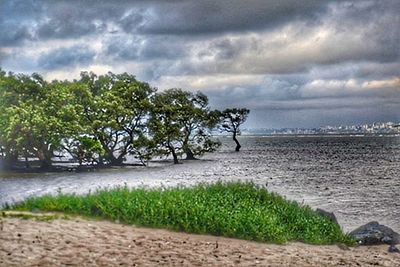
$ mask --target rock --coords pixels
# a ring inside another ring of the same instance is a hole
[[[336,217],[333,212],[329,212],[319,208],[316,209],[316,213],[317,213],[327,218],[334,223],[338,225],[339,225],[339,224]]]
[[[393,253],[400,253],[400,250],[394,245],[390,245],[388,251],[388,252]]]
[[[382,225],[375,221],[372,221],[350,232],[350,236],[352,236],[359,244],[364,245],[372,245],[385,244],[394,245],[400,243],[400,235],[392,230],[392,229],[384,225]]]

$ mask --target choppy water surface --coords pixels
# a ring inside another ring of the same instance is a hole
[[[241,137],[242,151],[238,153],[233,152],[234,144],[230,139],[222,138],[223,144],[219,152],[204,156],[202,160],[186,162],[179,165],[168,163],[152,162],[148,168],[138,167],[127,169],[112,169],[87,173],[5,174],[0,174],[0,203],[19,201],[31,195],[40,195],[48,193],[65,192],[85,193],[100,187],[121,185],[136,186],[162,186],[190,185],[201,182],[213,182],[217,180],[251,180],[264,185],[268,182],[268,188],[285,196],[312,206],[335,212],[343,228],[348,231],[371,220],[377,220],[400,232],[400,137],[384,137],[313,136],[311,137]]]

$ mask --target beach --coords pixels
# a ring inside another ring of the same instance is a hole
[[[224,140],[222,148],[216,153],[206,155],[202,160],[185,162],[177,165],[155,162],[148,168],[109,169],[103,172],[83,173],[37,174],[31,177],[0,178],[0,194],[3,202],[18,202],[30,196],[39,196],[45,194],[55,194],[59,192],[83,194],[101,187],[126,186],[130,187],[189,186],[204,182],[208,183],[217,181],[250,180],[284,196],[315,208],[320,207],[334,212],[345,233],[372,220],[376,220],[398,231],[398,180],[399,138],[355,138],[339,137],[279,138],[243,137],[244,150],[239,153],[232,153],[229,140]],[[211,236],[196,235],[124,225],[113,222],[88,220],[77,218],[66,220],[57,219],[47,222],[30,219],[2,218],[0,236],[0,266],[168,266],[340,266],[400,266],[400,253],[388,253],[388,245],[374,246],[346,247],[337,245],[319,246],[298,243],[288,243],[283,245],[269,244]]]
[[[399,266],[400,260],[400,253],[388,253],[388,245],[372,246],[348,247],[341,245],[317,246],[295,242],[282,245],[269,244],[212,236],[181,233],[158,229],[145,228],[104,221],[88,220],[76,217],[46,221],[8,217],[0,220],[0,266],[301,266]]]

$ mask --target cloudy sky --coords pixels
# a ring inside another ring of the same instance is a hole
[[[39,72],[47,79],[77,79],[81,70],[91,70],[98,74],[110,71],[117,73],[128,72],[162,90],[167,88],[178,87],[193,91],[199,90],[207,94],[214,108],[235,107],[247,107],[252,110],[246,127],[310,127],[326,125],[364,123],[376,121],[400,121],[400,0],[321,1],[317,0],[217,0],[142,0],[132,1],[114,0],[0,0],[0,65],[3,70],[26,73]]]

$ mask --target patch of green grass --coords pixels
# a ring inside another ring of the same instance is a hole
[[[38,214],[23,212],[4,212],[4,211],[0,213],[0,219],[3,218],[10,218],[8,217],[14,218],[25,219],[23,220],[34,219],[40,221],[52,221],[58,219],[70,219],[70,217],[64,214],[44,214],[38,213]]]
[[[283,243],[289,241],[299,241],[314,244],[329,244],[338,243],[353,244],[353,240],[342,232],[339,226],[333,223],[328,219],[317,214],[310,208],[293,201],[289,201],[274,193],[269,192],[251,183],[232,182],[228,183],[219,182],[211,185],[204,184],[189,188],[184,187],[156,189],[131,189],[124,187],[102,190],[83,196],[71,194],[60,194],[56,196],[46,196],[29,199],[10,208],[16,210],[28,210],[53,211],[86,216],[92,216],[109,219],[123,223],[202,234],[208,234],[266,242]]]

